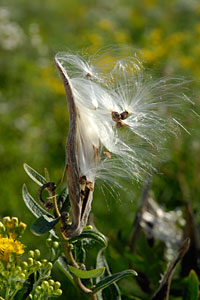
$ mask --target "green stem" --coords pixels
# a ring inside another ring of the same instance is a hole
[[[56,224],[56,234],[57,234],[62,245],[63,249],[67,262],[69,265],[73,265],[74,267],[79,268],[78,264],[76,262],[70,249],[70,244],[69,244],[67,239],[62,233],[60,227],[60,222]],[[92,291],[93,290],[88,289],[81,281],[81,279],[76,276],[73,274],[72,274],[74,282],[80,291],[91,300],[95,300],[97,299],[96,295],[91,295]],[[57,205],[57,201],[55,191],[52,191],[50,192],[53,199],[53,203],[54,213],[55,217],[60,217],[60,212]]]
[[[67,262],[69,265],[73,265],[74,267],[79,268],[79,267],[74,258],[69,246],[70,246],[67,239],[64,237],[60,229],[60,225],[58,222],[56,225],[56,232],[59,238],[62,245],[63,249]],[[96,295],[90,295],[92,292],[93,291],[89,289],[83,285],[80,278],[79,278],[73,274],[72,274],[74,282],[80,291],[91,300],[97,300]]]
[[[10,296],[10,300],[13,300],[15,296],[19,290],[20,289],[16,289],[13,293],[11,297]]]
[[[11,288],[7,287],[6,290],[5,300],[9,300],[9,297],[10,289]]]

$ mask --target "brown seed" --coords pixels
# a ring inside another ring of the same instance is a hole
[[[120,121],[116,123],[116,128],[121,128],[123,125],[121,121]]]
[[[119,122],[121,118],[120,114],[117,112],[112,112],[112,120],[116,122]]]
[[[111,158],[111,153],[108,151],[104,151],[103,153],[107,158]]]
[[[82,184],[86,184],[87,180],[86,176],[84,176],[86,175],[82,176],[79,178],[79,182],[77,183]]]
[[[125,127],[129,127],[130,126],[122,121],[119,122],[117,122],[116,127],[117,128]]]
[[[122,120],[123,120],[127,119],[128,115],[128,112],[127,111],[123,111],[125,112],[121,113],[121,115],[120,115]]]
[[[92,74],[91,73],[87,73],[85,76],[88,78],[91,78],[92,76]]]

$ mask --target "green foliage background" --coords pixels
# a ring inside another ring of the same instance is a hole
[[[84,51],[92,55],[102,48],[112,48],[112,45],[127,45],[133,47],[140,57],[145,60],[147,68],[155,75],[159,77],[167,74],[171,76],[183,76],[191,80],[189,97],[195,106],[191,104],[184,116],[185,124],[191,135],[183,131],[181,135],[168,144],[168,159],[160,162],[158,166],[159,174],[153,177],[152,188],[156,196],[156,200],[169,209],[175,208],[183,205],[184,200],[189,200],[196,215],[196,219],[200,221],[199,199],[200,191],[200,162],[199,158],[200,150],[199,129],[200,115],[199,93],[200,65],[200,4],[198,0],[187,1],[183,0],[115,0],[111,1],[99,0],[94,1],[88,0],[45,0],[41,1],[13,0],[1,0],[0,9],[0,111],[0,188],[1,202],[0,217],[8,215],[17,217],[30,225],[34,218],[26,208],[21,195],[21,187],[24,182],[28,185],[31,192],[36,195],[38,189],[30,182],[23,169],[24,161],[41,173],[47,167],[51,175],[51,180],[56,182],[61,177],[65,162],[65,145],[68,129],[68,115],[63,86],[54,65],[54,55],[59,51]],[[92,212],[97,228],[107,236],[110,242],[109,258],[113,272],[118,272],[127,267],[125,261],[120,257],[124,250],[123,245],[129,238],[134,217],[141,193],[141,186],[137,184],[127,187],[125,183],[124,190],[118,200],[105,193],[104,195],[99,187],[94,197]],[[44,239],[35,237],[27,230],[24,243],[29,247],[44,249]],[[10,34],[11,39],[7,43]]]

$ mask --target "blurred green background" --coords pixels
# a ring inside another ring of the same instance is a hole
[[[200,193],[200,142],[199,138],[200,110],[199,98],[200,62],[200,2],[196,0],[117,0],[109,1],[101,0],[97,1],[87,0],[36,0],[32,1],[22,0],[1,0],[0,9],[0,146],[0,190],[1,200],[0,217],[9,215],[17,217],[30,226],[34,218],[26,208],[21,195],[22,183],[26,183],[33,195],[37,196],[37,188],[26,175],[23,169],[24,161],[42,174],[47,167],[51,176],[51,180],[57,182],[62,174],[65,163],[65,146],[68,129],[68,111],[63,86],[54,64],[54,56],[59,51],[78,51],[83,50],[90,55],[105,47],[112,48],[112,45],[121,45],[131,46],[145,62],[146,67],[155,75],[159,77],[164,75],[177,76],[183,76],[187,79],[191,80],[189,96],[195,106],[191,104],[184,116],[184,121],[191,135],[183,131],[181,135],[175,139],[170,140],[168,146],[168,159],[161,162],[157,165],[159,173],[153,177],[152,188],[156,196],[156,200],[168,209],[172,209],[182,205],[185,200],[191,201],[192,207],[196,214],[196,219],[200,221],[199,199]],[[123,252],[123,245],[118,242],[119,234],[124,241],[129,238],[135,213],[139,202],[141,191],[141,185],[136,184],[128,188],[126,186],[119,200],[102,193],[99,186],[94,198],[92,211],[97,228],[110,239],[111,263],[114,272],[120,271],[125,267],[119,260],[118,246]],[[30,248],[39,248],[44,251],[44,238],[37,238],[27,229],[24,243]]]

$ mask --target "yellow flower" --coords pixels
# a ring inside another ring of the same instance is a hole
[[[7,263],[9,260],[10,253],[15,253],[18,255],[20,255],[24,253],[24,251],[25,245],[24,245],[20,242],[16,240],[15,241],[11,235],[9,238],[2,237],[0,234],[0,259],[2,259]]]
[[[99,28],[101,28],[103,30],[108,31],[112,31],[114,28],[114,24],[111,20],[107,19],[103,19],[99,20],[98,24]]]

